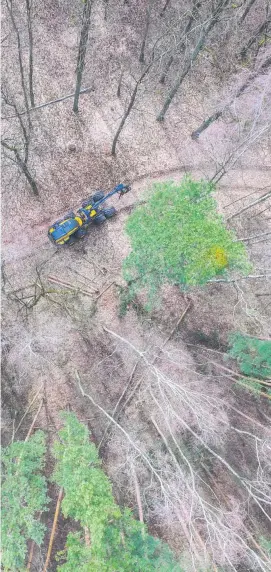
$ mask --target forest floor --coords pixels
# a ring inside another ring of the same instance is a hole
[[[199,427],[207,445],[223,452],[225,459],[239,473],[251,475],[256,468],[251,443],[243,437],[236,439],[230,428],[249,431],[253,419],[263,432],[268,431],[268,400],[242,390],[220,366],[235,369],[234,362],[224,362],[229,333],[236,331],[271,338],[270,281],[259,278],[231,283],[214,283],[185,295],[175,287],[166,288],[156,309],[147,314],[140,304],[133,305],[124,316],[120,310],[120,290],[124,285],[120,267],[130,248],[124,227],[130,212],[154,181],[179,180],[188,172],[196,179],[212,177],[232,150],[240,145],[237,116],[227,122],[219,121],[208,129],[197,142],[191,140],[191,132],[215,107],[222,91],[217,75],[210,77],[210,67],[193,73],[172,106],[164,124],[158,124],[154,119],[166,91],[164,87],[151,97],[146,87],[120,138],[115,159],[110,154],[110,144],[126,104],[128,90],[120,99],[115,96],[120,68],[110,68],[111,54],[117,49],[125,51],[125,46],[110,43],[115,23],[105,25],[98,9],[94,14],[104,47],[100,60],[85,69],[85,86],[94,84],[95,91],[81,96],[79,114],[74,116],[69,100],[33,113],[33,163],[40,194],[36,199],[13,167],[4,169],[2,181],[3,219],[2,223],[3,373],[3,441],[8,442],[22,415],[28,411],[17,435],[24,436],[42,398],[44,404],[36,424],[52,435],[60,425],[59,410],[70,408],[88,425],[97,445],[103,440],[100,449],[106,470],[112,480],[117,500],[137,509],[131,467],[138,459],[116,427],[103,437],[108,420],[80,391],[78,374],[84,389],[103,409],[111,414],[128,383],[127,396],[131,395],[125,409],[118,414],[118,421],[146,451],[162,440],[151,421],[154,416],[160,423],[159,411],[148,395],[150,369],[142,357],[142,352],[150,364],[155,360],[163,375],[180,381],[197,392],[195,407],[200,406],[200,396],[207,395],[209,402],[198,415],[209,419],[205,426],[200,420]],[[74,91],[74,61],[66,53],[74,54],[78,32],[69,12],[66,21],[56,12],[51,2],[51,22],[40,17],[35,32],[41,39],[36,63],[44,73],[35,80],[40,103]],[[227,218],[264,194],[271,182],[270,140],[265,137],[247,149],[218,183],[215,194],[220,212]],[[47,239],[48,226],[70,209],[74,209],[97,188],[108,191],[121,182],[132,184],[132,192],[121,199],[112,198],[119,214],[99,228],[92,227],[83,242],[57,251]],[[152,531],[163,537],[178,551],[184,548],[183,532],[169,507],[165,506],[150,483],[139,460],[136,468],[143,493],[144,516]],[[205,450],[193,446],[194,461],[203,463],[202,475],[210,484],[215,475],[214,489],[222,504],[233,515],[232,526],[236,531],[243,521],[249,529],[248,517],[243,514],[244,499],[232,477],[217,460],[212,465]],[[227,222],[240,238],[269,232],[271,227],[270,202],[264,202]],[[247,243],[254,275],[270,275],[271,244],[267,242]],[[267,535],[265,522],[255,509],[251,507],[260,534]],[[67,523],[62,522],[55,547],[62,549]],[[241,572],[243,556],[233,547],[231,558]],[[104,62],[109,80],[107,86],[96,71]],[[186,432],[175,426],[176,432],[188,448],[190,442]],[[255,94],[250,92],[236,107],[249,106]],[[182,403],[179,410],[188,423],[192,415]],[[223,559],[216,544],[214,560],[223,566]],[[195,74],[202,89],[194,91]],[[180,324],[176,325],[189,303],[189,309]],[[57,71],[60,67],[65,83],[60,83]],[[29,301],[35,302],[31,310],[25,306]],[[77,147],[75,151],[68,150],[71,142]],[[53,502],[48,525],[53,515]]]

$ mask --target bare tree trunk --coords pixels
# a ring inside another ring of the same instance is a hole
[[[117,93],[117,97],[120,98],[121,94],[121,88],[122,80],[124,72],[123,68],[121,71],[120,78],[118,84]]]
[[[235,217],[238,216],[252,207],[265,201],[270,198],[271,198],[271,191],[268,191],[268,192],[258,199],[254,201],[237,212],[226,218],[227,221],[230,220]]]
[[[185,37],[189,32],[192,26],[194,20],[195,20],[198,9],[201,5],[201,3],[196,0],[193,0],[193,4],[192,11],[189,17],[186,27],[182,36],[185,38]],[[164,85],[166,77],[171,66],[174,60],[174,56],[172,54],[166,64],[164,71],[161,76],[159,82]],[[185,47],[185,43],[183,42],[182,42],[179,48],[179,52],[181,52]]]
[[[194,62],[203,48],[205,44],[208,35],[213,28],[216,24],[218,20],[220,15],[229,2],[229,0],[221,0],[217,6],[214,10],[211,16],[209,23],[206,28],[202,32],[200,38],[194,50],[190,59],[182,73],[177,79],[166,100],[161,110],[156,119],[160,122],[164,120],[165,113],[166,113],[172,101],[180,87],[184,79],[189,72]]]
[[[165,82],[166,77],[172,64],[174,60],[174,56],[172,55],[171,55],[166,64],[163,72],[159,80],[161,84],[164,84]]]
[[[41,109],[59,102],[61,102],[74,97],[75,93],[70,94],[57,99],[49,101],[49,102],[41,104],[29,109],[30,112]],[[85,88],[81,90],[80,91],[80,95],[94,91],[94,87],[88,87],[90,88]],[[26,111],[18,113],[16,115],[5,117],[5,119],[11,119],[17,116],[20,116],[25,115]]]
[[[251,74],[250,75],[245,82],[241,85],[236,94],[232,100],[222,108],[212,115],[201,124],[199,128],[192,132],[191,137],[194,140],[198,139],[201,133],[205,130],[214,122],[221,117],[225,110],[229,108],[234,101],[239,98],[250,85],[253,80],[260,75],[265,72],[265,71],[271,64],[271,58],[267,58],[267,59],[262,65],[258,71]]]
[[[27,130],[27,129],[24,124],[23,120],[21,116],[22,115],[19,111],[14,101],[9,100],[9,98],[3,86],[2,85],[1,91],[2,97],[6,105],[7,105],[13,108],[16,114],[12,117],[17,117],[18,120],[22,131],[24,142],[24,147],[25,153],[24,160],[25,164],[27,164],[29,151],[30,135]]]
[[[9,14],[11,19],[12,25],[16,35],[17,39],[18,56],[20,72],[21,80],[21,84],[23,92],[25,105],[26,110],[28,119],[29,127],[31,127],[31,123],[30,119],[29,108],[28,95],[27,93],[23,67],[22,58],[21,41],[19,31],[16,24],[13,12],[13,4],[12,0],[6,0],[6,3]]]
[[[92,0],[85,0],[84,5],[81,32],[79,46],[77,62],[76,75],[76,84],[74,101],[73,106],[73,110],[75,113],[78,112],[78,108],[79,98],[81,87],[82,77],[85,64],[85,60],[88,38],[90,22],[90,17],[92,4]]]
[[[36,182],[32,176],[27,166],[27,164],[24,159],[22,159],[16,147],[8,144],[4,141],[2,139],[1,143],[3,147],[14,153],[16,161],[15,161],[19,168],[25,176],[35,196],[38,196],[39,194]]]
[[[47,571],[50,561],[53,545],[54,540],[55,536],[60,509],[63,496],[63,488],[61,488],[59,492],[54,517],[53,524],[50,537],[48,549],[46,557],[45,566],[44,564],[43,572],[47,572]]]
[[[136,83],[136,84],[132,93],[130,101],[118,128],[115,136],[113,140],[111,152],[111,153],[114,157],[116,153],[116,145],[120,134],[131,111],[135,102],[136,97],[139,85],[141,84],[144,78],[147,74],[149,70],[153,63],[152,61],[145,69]]]
[[[170,0],[166,0],[166,1],[160,13],[160,17],[164,16],[164,14],[170,2]]]
[[[201,133],[205,130],[222,115],[222,111],[218,111],[203,122],[198,129],[192,132],[191,137],[194,140],[198,139]]]
[[[266,61],[265,61],[261,67],[261,71],[262,69],[264,73],[270,66],[271,64],[271,57],[268,57]]]
[[[259,36],[263,33],[267,33],[269,29],[271,21],[270,17],[268,17],[257,29],[254,34],[247,43],[242,49],[240,53],[241,58],[244,59],[246,56],[247,52],[253,45],[257,40]]]
[[[165,113],[166,113],[172,101],[183,81],[186,76],[189,72],[193,64],[204,45],[206,37],[206,32],[200,39],[196,47],[193,52],[192,56],[190,60],[186,66],[182,74],[178,78],[170,92],[164,104],[162,109],[158,115],[156,119],[161,123],[164,119]]]
[[[107,21],[107,13],[109,0],[104,0],[104,20]]]
[[[145,55],[145,48],[148,32],[150,24],[150,19],[152,4],[153,0],[149,0],[148,3],[146,13],[146,21],[144,33],[142,42],[141,47],[140,53],[139,60],[140,63],[144,63]]]
[[[30,97],[31,107],[35,106],[34,94],[33,85],[33,42],[32,21],[32,16],[31,12],[32,2],[30,4],[30,0],[26,0],[27,20],[28,31],[29,41],[29,93]]]
[[[249,12],[251,8],[255,2],[255,0],[249,0],[247,5],[243,13],[240,18],[239,23],[241,24],[244,20]]]

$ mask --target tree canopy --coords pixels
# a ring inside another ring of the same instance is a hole
[[[38,431],[27,441],[18,441],[3,449],[1,454],[2,468],[2,517],[1,521],[2,551],[2,564],[5,570],[23,570],[27,551],[27,541],[30,539],[40,546],[43,541],[46,528],[37,516],[39,511],[43,512],[46,508],[48,501],[46,493],[46,480],[43,473],[45,458],[45,436],[42,431]]]
[[[64,411],[61,415],[64,422],[53,445],[53,454],[55,458],[55,466],[52,478],[63,490],[64,497],[61,504],[63,515],[77,522],[77,532],[70,532],[67,537],[64,550],[58,552],[57,559],[60,563],[57,569],[62,572],[122,572],[183,572],[167,544],[149,534],[145,525],[134,518],[131,509],[121,507],[114,501],[111,482],[102,469],[96,446],[90,440],[88,428],[78,420],[75,414]],[[3,474],[2,501],[2,563],[5,570],[24,570],[27,551],[27,541],[32,540],[40,546],[43,541],[46,528],[39,520],[46,508],[49,500],[46,494],[46,480],[43,474],[45,454],[46,450],[44,432],[38,431],[27,441],[16,441],[2,451]]]
[[[212,195],[214,184],[203,180],[195,181],[187,175],[180,183],[166,182],[155,184],[150,193],[145,204],[139,205],[129,218],[126,229],[130,238],[132,251],[124,261],[123,272],[132,295],[140,289],[146,289],[149,301],[153,300],[162,284],[175,284],[184,289],[205,284],[217,275],[227,275],[233,268],[242,273],[247,273],[250,267],[244,245],[240,242],[236,242],[234,233],[227,229],[222,216],[218,213],[216,202]]]
[[[82,525],[82,531],[77,533],[70,533],[67,538],[66,549],[62,554],[66,562],[57,568],[63,572],[72,572],[76,570],[91,572],[151,572],[156,570],[160,572],[182,572],[171,551],[167,545],[148,534],[146,527],[132,516],[132,512],[126,508],[122,509],[115,502],[112,492],[112,486],[107,476],[102,470],[96,447],[89,439],[89,433],[87,427],[79,422],[75,415],[71,413],[64,413],[64,426],[59,435],[61,439],[54,445],[54,454],[57,462],[53,479],[64,489],[64,498],[62,502],[62,510],[65,516],[72,517]],[[84,531],[86,527],[89,532],[91,541],[89,547],[86,543]]]
[[[262,340],[255,337],[250,337],[239,333],[235,333],[230,338],[231,348],[229,352],[230,356],[237,359],[238,364],[242,373],[247,376],[252,376],[263,379],[271,377],[271,341],[267,340]]]

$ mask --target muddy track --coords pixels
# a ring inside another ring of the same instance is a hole
[[[3,256],[6,265],[11,264],[15,261],[26,259],[33,256],[37,249],[44,251],[44,255],[52,253],[52,247],[47,238],[47,230],[49,225],[55,220],[63,216],[63,212],[52,212],[50,217],[47,217],[41,221],[35,222],[25,229],[24,234],[14,239],[14,235],[9,239],[3,240]],[[139,199],[144,189],[159,180],[163,181],[168,179],[177,180],[186,173],[190,173],[196,178],[206,177],[209,169],[207,163],[203,163],[198,165],[196,169],[191,165],[186,165],[175,168],[153,171],[140,176],[129,182],[132,186],[132,193],[123,199],[123,206],[119,207],[119,202],[117,206],[118,211],[124,211],[129,212]],[[245,196],[247,189],[261,190],[261,184],[266,183],[264,175],[271,167],[266,169],[260,167],[256,170],[247,168],[241,169],[233,169],[235,181],[234,188],[244,192]],[[225,177],[225,182],[221,186],[221,190],[225,191],[233,189],[233,185]],[[244,178],[249,182],[246,186]],[[76,209],[76,206],[71,205],[71,208]]]

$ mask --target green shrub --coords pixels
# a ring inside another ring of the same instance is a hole
[[[261,339],[246,336],[239,333],[235,333],[230,338],[231,348],[228,353],[231,357],[236,358],[241,372],[245,375],[261,379],[265,379],[271,377],[271,341],[265,340],[259,340]]]
[[[215,187],[211,183],[204,181],[194,181],[187,176],[179,183],[167,182],[154,185],[146,203],[137,207],[128,220],[126,230],[130,238],[132,251],[123,263],[123,274],[134,297],[137,290],[145,289],[151,305],[154,301],[158,290],[165,283],[178,285],[183,289],[194,286],[203,285],[213,278],[218,275],[227,275],[233,268],[245,274],[250,269],[245,248],[241,242],[235,242],[235,234],[226,228],[222,218],[217,211],[217,205],[211,194]]]
[[[42,431],[38,431],[26,442],[15,442],[2,450],[2,518],[1,522],[2,534],[2,564],[5,570],[19,571],[24,569],[28,540],[34,540],[36,544],[41,545],[45,531],[45,525],[39,521],[38,512],[46,510],[48,500],[46,494],[46,485],[45,478],[42,474],[45,454],[45,437]]]
[[[268,538],[261,536],[259,539],[259,543],[262,547],[267,555],[271,558],[271,540]]]

